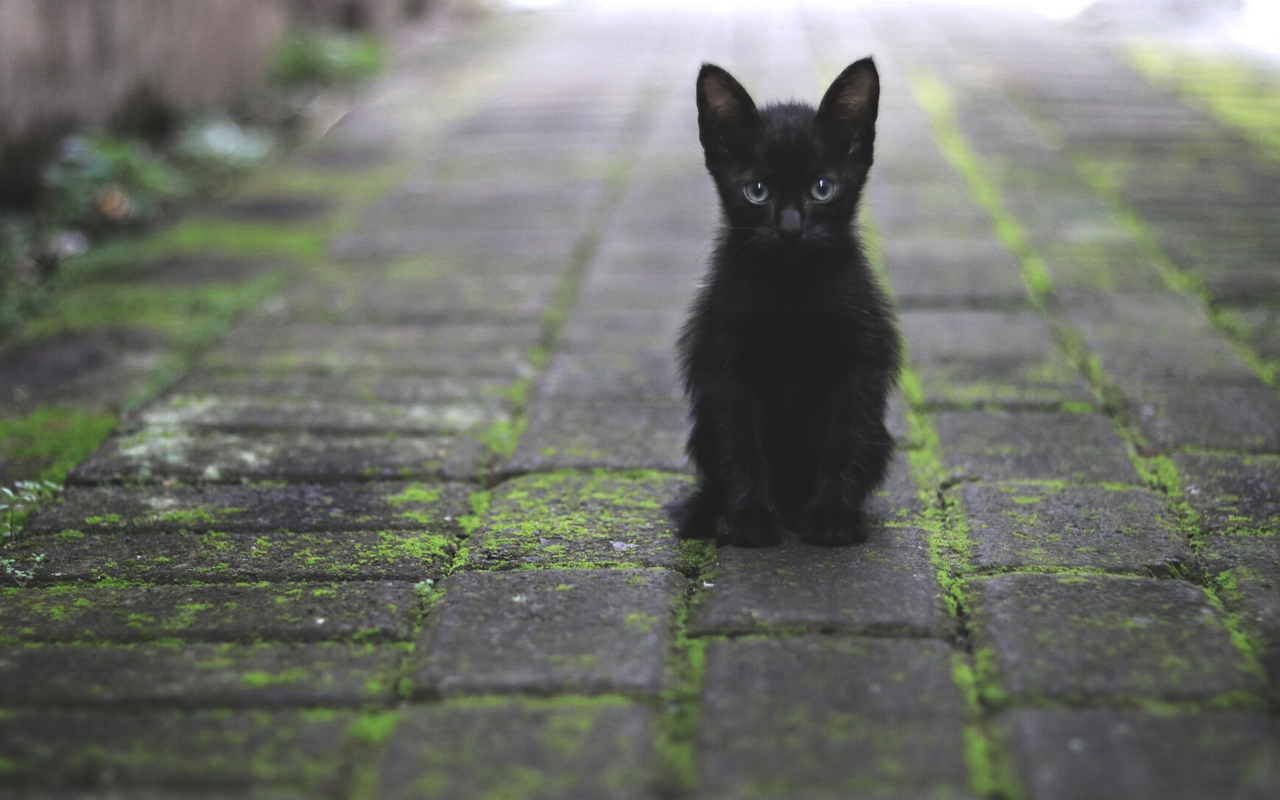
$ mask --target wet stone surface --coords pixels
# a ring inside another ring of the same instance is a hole
[[[944,412],[936,414],[934,421],[944,452],[944,465],[958,477],[1005,481],[1028,480],[1061,480],[1097,482],[1138,483],[1138,476],[1109,420],[1099,415],[1088,414],[1006,411],[1002,412]]]
[[[484,525],[467,540],[468,566],[474,569],[513,569],[531,567],[679,567],[681,549],[666,507],[693,484],[687,477],[655,472],[611,473],[599,471],[588,473],[566,472],[528,475],[505,482],[495,489]]]
[[[1014,766],[1032,798],[1051,800],[1085,797],[1110,798],[1156,797],[1189,800],[1213,796],[1263,800],[1280,791],[1280,729],[1273,720],[1261,714],[1222,712],[1166,715],[1134,711],[1102,711],[1027,709],[1010,712],[1000,719],[1000,729],[1014,751]]]
[[[790,793],[831,792],[853,784],[865,790],[939,792],[962,790],[968,783],[962,743],[961,699],[951,680],[950,651],[946,644],[931,642],[801,637],[772,640],[713,641],[708,647],[701,729],[698,741],[703,789],[728,796],[767,793],[770,786],[785,785]]]
[[[136,534],[83,534],[73,530],[25,541],[11,551],[16,560],[33,573],[29,582],[38,585],[72,581],[116,581],[163,584],[346,581],[405,581],[412,583],[441,577],[458,550],[458,539],[453,531],[439,533],[413,530],[229,533],[213,530],[202,533]]]
[[[542,798],[571,797],[650,798],[646,787],[652,779],[651,743],[657,715],[647,707],[608,700],[599,703],[569,700],[517,700],[471,704],[461,701],[407,710],[389,743],[379,776],[379,797],[394,798],[444,797],[519,796]]]
[[[471,512],[469,498],[475,487],[471,484],[406,482],[320,485],[250,486],[229,485],[134,487],[71,487],[55,503],[39,509],[29,520],[25,531],[32,537],[75,531],[90,534],[236,533],[251,533],[374,530],[426,530],[442,534],[458,534],[457,518]]]
[[[0,752],[6,760],[6,782],[10,787],[30,786],[67,793],[82,790],[130,791],[134,788],[197,791],[295,790],[309,794],[342,790],[339,755],[345,729],[355,720],[355,713],[332,711],[260,711],[175,713],[21,712],[0,718]]]
[[[8,708],[63,708],[71,710],[105,707],[129,709],[138,706],[187,708],[357,706],[391,702],[396,672],[405,655],[402,651],[363,645],[326,644],[322,645],[224,645],[106,647],[98,645],[50,645],[0,648],[0,702]]]
[[[1191,557],[1186,538],[1167,511],[1165,499],[1145,489],[1091,486],[1022,484],[960,486],[958,492],[974,544],[970,556],[975,569],[997,571],[1034,568],[1091,568],[1109,572],[1145,574],[1168,578]]]
[[[422,602],[412,583],[372,582],[366,583],[272,585],[267,583],[225,586],[159,586],[122,588],[63,586],[43,588],[1,590],[6,612],[0,623],[0,643],[44,642],[48,643],[145,642],[161,640],[250,643],[257,641],[337,641],[382,642],[410,639]]]
[[[1206,538],[1198,559],[1218,587],[1218,593],[1229,611],[1237,612],[1240,624],[1256,639],[1263,665],[1273,685],[1280,686],[1280,536],[1215,536]]]
[[[515,473],[570,468],[650,469],[676,471],[688,470],[684,449],[687,434],[685,404],[679,401],[619,402],[575,402],[556,398],[534,402],[528,413],[528,426],[515,454],[504,470]]]
[[[929,559],[924,534],[917,529],[876,527],[865,544],[839,548],[816,547],[793,542],[777,547],[750,549],[731,547],[719,549],[710,580],[700,590],[691,622],[691,630],[695,635],[744,634],[782,629],[908,637],[951,636],[954,626],[941,602],[941,591]]]
[[[109,484],[212,483],[234,483],[273,481],[296,483],[332,483],[358,481],[418,480],[473,480],[488,460],[488,448],[475,438],[446,436],[323,436],[275,434],[193,434],[184,430],[148,430],[108,440],[96,453],[69,473],[69,483],[81,485]]]
[[[663,687],[666,650],[673,643],[675,603],[684,593],[684,579],[666,570],[579,570],[574,569],[462,574],[443,582],[444,600],[432,613],[413,658],[419,665],[410,677],[418,688],[444,695],[524,692],[541,695],[570,692],[581,694],[615,693],[657,695]]]
[[[1261,675],[1251,669],[1203,590],[1184,581],[1077,575],[1009,575],[969,582],[965,591],[971,594],[971,629],[976,652],[990,651],[992,678],[1006,695],[1017,699],[1123,703],[1147,700],[1204,701],[1234,693],[1257,693],[1263,686]]]
[[[1183,453],[1173,456],[1183,480],[1183,491],[1189,505],[1196,511],[1205,530],[1212,533],[1280,534],[1280,458],[1203,453]]]

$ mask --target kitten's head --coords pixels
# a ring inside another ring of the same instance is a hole
[[[716,184],[727,223],[736,231],[751,233],[757,242],[785,247],[818,247],[847,235],[872,160],[879,91],[878,73],[871,58],[863,58],[846,68],[828,89],[816,111],[810,105],[794,103],[772,104],[759,111],[746,91],[728,72],[712,64],[704,64],[697,79],[698,122],[706,165]]]

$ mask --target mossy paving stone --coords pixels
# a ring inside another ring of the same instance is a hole
[[[560,174],[541,178],[516,178],[475,179],[460,183],[409,181],[385,194],[372,206],[362,224],[362,228],[380,228],[385,226],[452,230],[485,228],[507,230],[531,227],[541,230],[568,229],[577,230],[585,226],[591,214],[606,200],[607,184],[603,178],[578,177]]]
[[[1117,573],[1143,573],[1158,577],[1170,577],[1191,558],[1185,535],[1166,511],[1166,501],[1147,489],[1056,484],[967,484],[957,489],[969,527],[971,565],[980,571],[1006,571],[1031,568],[1088,568]]]
[[[558,283],[553,275],[516,273],[503,275],[436,275],[417,277],[376,277],[356,273],[343,280],[312,281],[292,286],[268,305],[260,316],[276,320],[340,323],[378,323],[396,325],[413,323],[484,322],[516,322],[534,320],[551,304]]]
[[[741,639],[709,642],[698,746],[703,788],[713,796],[791,796],[821,792],[951,795],[965,790],[968,780],[962,733],[964,708],[952,679],[951,650],[941,642],[803,637],[768,640]]]
[[[1061,353],[1040,317],[1028,312],[958,310],[940,311],[908,310],[899,314],[899,320],[914,366],[922,381],[926,404],[947,406],[996,405],[1018,407],[1060,407],[1066,402],[1091,407],[1094,399],[1081,377]]]
[[[616,699],[596,699],[455,701],[407,710],[390,741],[381,768],[377,797],[389,800],[499,797],[526,800],[624,800],[653,797],[652,786],[656,780],[651,748],[656,731],[656,713],[649,708]]]
[[[1182,477],[1184,499],[1196,513],[1203,529],[1210,533],[1280,534],[1280,458],[1268,456],[1242,455],[1219,453],[1178,453],[1172,457]]]
[[[412,257],[427,253],[447,253],[468,252],[483,257],[506,256],[536,264],[546,259],[558,259],[562,264],[570,262],[581,237],[580,231],[567,228],[523,228],[504,230],[481,228],[452,230],[444,229],[424,229],[422,225],[406,223],[404,227],[365,228],[355,232],[338,236],[331,240],[327,253],[328,258],[339,261],[363,261]],[[536,153],[531,158],[542,158],[544,153]]]
[[[566,398],[572,401],[601,400],[622,403],[639,399],[679,400],[683,395],[674,363],[672,346],[627,352],[600,348],[594,351],[578,352],[559,352],[553,356],[542,377],[538,393],[543,397]]]
[[[82,534],[72,531],[23,541],[11,554],[18,564],[34,573],[29,586],[76,581],[92,583],[101,580],[162,584],[328,581],[405,581],[412,583],[441,577],[458,549],[458,537],[451,531],[441,533],[409,530],[236,533],[229,534],[216,530],[203,533],[145,534]]]
[[[687,431],[685,402],[672,400],[650,400],[646,402],[576,401],[540,396],[530,405],[527,428],[514,455],[504,469],[507,474],[568,468],[653,469],[680,471],[688,469],[684,448]]]
[[[1025,709],[1003,714],[998,724],[1011,750],[1013,765],[1027,790],[1029,800],[1130,800],[1134,798],[1160,798],[1164,800],[1204,800],[1208,798],[1231,798],[1235,800],[1269,800],[1280,795],[1280,730],[1275,721],[1260,714],[1229,712],[1169,715],[1129,711]]]
[[[1227,339],[1212,328],[1204,313],[1192,299],[1168,293],[1077,292],[1067,307],[1068,314],[1092,351],[1099,356],[1103,370],[1128,394],[1146,383],[1248,384],[1256,381],[1254,374],[1235,352]]]
[[[665,506],[690,488],[692,481],[687,477],[656,472],[614,473],[599,471],[587,473],[567,472],[528,475],[507,481],[495,490],[483,525],[464,543],[468,553],[466,567],[473,569],[511,569],[527,567],[679,567],[681,549]]]
[[[1266,684],[1233,643],[1229,632],[1201,589],[1184,581],[1092,575],[1021,575],[972,580],[965,588],[975,651],[979,654],[979,667],[991,669],[992,698],[1050,699],[1075,703],[1210,702],[1250,702]]]
[[[429,374],[524,376],[530,372],[528,350],[539,342],[541,331],[536,323],[505,324],[483,323],[455,323],[425,326],[412,324],[390,325],[303,323],[275,323],[247,321],[236,326],[224,341],[204,358],[202,364],[214,368],[236,369],[267,374],[282,374],[297,371],[335,375],[373,371],[389,374]]]
[[[0,622],[0,643],[128,643],[167,640],[252,643],[259,641],[404,641],[413,635],[422,600],[408,582],[362,582],[333,584],[108,587],[68,585],[54,587],[0,590],[0,606],[5,610]]]
[[[971,238],[926,238],[895,235],[884,238],[882,246],[891,286],[898,303],[905,309],[928,308],[998,307],[1015,309],[1029,307],[1025,284],[1021,277],[1019,264],[1008,250],[988,235]]]
[[[89,534],[250,533],[374,530],[424,530],[443,535],[459,534],[458,518],[472,512],[469,497],[476,487],[470,483],[395,483],[344,483],[324,485],[249,486],[225,485],[133,487],[68,487],[55,502],[34,512],[25,527],[24,539],[73,531]]]
[[[818,547],[791,542],[775,547],[750,549],[731,547],[718,549],[713,581],[702,589],[690,624],[694,635],[739,634],[787,629],[879,635],[947,637],[955,629],[945,610],[923,532],[915,528],[875,526],[866,543],[838,548]]]
[[[1262,453],[1280,453],[1280,397],[1273,388],[1255,380],[1243,385],[1129,382],[1121,387],[1136,405],[1137,424],[1150,443],[1161,449],[1202,448]]]
[[[444,600],[434,609],[419,640],[413,660],[419,665],[411,675],[416,687],[442,695],[502,693],[618,693],[656,695],[662,690],[664,667],[673,635],[675,604],[685,590],[685,580],[667,570],[545,570],[460,574],[443,582]]]
[[[398,648],[352,645],[271,644],[267,645],[107,646],[56,645],[0,647],[0,704],[7,708],[65,708],[70,710],[103,707],[134,709],[140,707],[210,708],[304,706],[360,706],[393,702],[397,670],[406,653]]]
[[[153,484],[174,481],[189,483],[240,483],[260,481],[284,481],[294,483],[337,483],[367,480],[473,480],[488,460],[488,448],[477,439],[463,436],[315,436],[308,434],[194,434],[179,430],[146,430],[109,439],[98,451],[72,470],[67,480],[74,485],[117,484]]]
[[[1092,414],[1010,411],[962,411],[940,412],[933,418],[944,453],[944,465],[958,478],[1008,481],[1025,480],[1064,480],[1094,482],[1139,483],[1139,478],[1126,453],[1124,445],[1105,417]]]
[[[407,404],[386,404],[371,402],[346,402],[317,399],[294,399],[205,395],[199,396],[176,394],[152,404],[128,419],[125,429],[181,430],[197,433],[254,433],[266,431],[303,432],[321,435],[373,435],[393,433],[412,435],[447,435],[481,431],[490,425],[510,423],[509,403],[501,396]]]
[[[0,761],[4,783],[37,791],[163,789],[176,792],[265,789],[306,791],[312,797],[343,790],[346,768],[343,756],[344,732],[358,718],[354,712],[314,711],[221,711],[114,713],[100,712],[19,712],[0,715]]]
[[[185,375],[173,388],[172,392],[193,395],[232,395],[242,397],[263,397],[282,400],[321,399],[337,402],[366,402],[409,405],[451,400],[477,400],[506,396],[512,381],[508,378],[492,376],[426,376],[387,375],[374,372],[364,372],[337,377],[304,373],[268,375],[230,368],[224,370],[202,369]]]
[[[1199,561],[1217,585],[1219,596],[1229,610],[1238,613],[1238,619],[1260,646],[1260,657],[1274,687],[1280,688],[1280,536],[1217,536],[1207,537],[1199,554]]]

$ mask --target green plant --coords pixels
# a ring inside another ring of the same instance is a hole
[[[14,488],[0,487],[4,502],[0,504],[0,541],[5,549],[15,542],[30,512],[35,507],[52,499],[62,489],[59,485],[50,481],[24,481],[15,483]],[[47,557],[42,553],[28,557],[22,561],[12,558],[0,558],[0,572],[22,587],[33,578],[36,570]]]
[[[0,486],[0,497],[3,501],[0,505],[0,542],[7,545],[16,540],[30,512],[36,507],[52,499],[61,490],[61,486],[53,481],[20,481],[15,483],[13,488]]]
[[[43,179],[48,201],[46,210],[57,224],[94,228],[147,221],[154,217],[163,202],[187,195],[191,188],[185,176],[142,143],[108,136],[73,136],[65,141],[58,156],[45,169]]]
[[[275,82],[290,87],[311,84],[352,83],[371,78],[383,69],[386,59],[384,47],[376,37],[365,35],[342,35],[312,31],[300,31],[286,38],[279,46],[273,58],[271,74]]]

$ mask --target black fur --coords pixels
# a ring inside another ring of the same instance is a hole
[[[862,504],[884,477],[893,447],[884,422],[887,396],[898,375],[900,349],[891,309],[873,277],[853,224],[872,158],[879,86],[875,65],[868,57],[851,65],[831,85],[817,110],[799,103],[774,104],[758,110],[738,82],[718,66],[703,64],[697,83],[699,126],[706,164],[720,196],[722,226],[705,284],[696,299],[679,344],[682,375],[691,406],[692,428],[687,448],[700,476],[698,489],[678,507],[676,514],[681,537],[716,538],[720,544],[759,546],[777,543],[789,529],[811,544],[841,545],[865,540]],[[811,194],[819,178],[834,183],[834,193],[823,202]],[[746,189],[761,180],[769,193],[763,202],[752,202]]]

